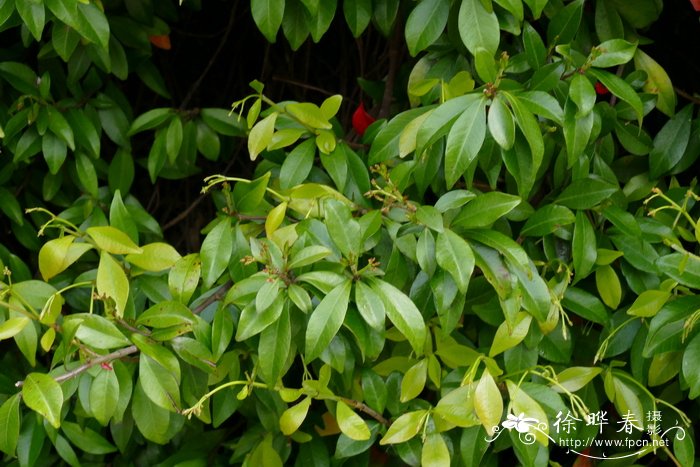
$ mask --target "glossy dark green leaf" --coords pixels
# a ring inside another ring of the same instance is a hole
[[[572,242],[572,253],[575,278],[578,281],[585,277],[591,272],[597,257],[597,245],[595,232],[591,223],[584,211],[577,211]]]
[[[222,218],[216,225],[207,235],[203,241],[200,254],[202,277],[204,286],[208,288],[218,279],[225,270],[228,264],[233,247],[232,229],[228,218]]]
[[[445,0],[428,0],[419,3],[411,12],[406,22],[405,33],[406,42],[411,55],[415,56],[433,43],[442,33],[447,23],[450,5],[449,1]]]
[[[688,105],[674,116],[663,126],[654,139],[652,149],[649,155],[649,176],[654,179],[672,170],[682,157],[688,144],[691,130],[692,106]]]
[[[496,220],[510,212],[521,203],[521,197],[499,192],[488,192],[478,196],[461,209],[459,213],[452,222],[453,226],[464,228],[473,228],[486,227],[494,223]]]
[[[488,112],[488,126],[490,134],[494,139],[502,148],[507,149],[511,148],[515,139],[515,127],[514,118],[510,110],[500,96],[496,95],[493,99]]]
[[[459,11],[458,22],[459,33],[463,43],[472,54],[475,54],[478,48],[483,48],[492,55],[496,54],[500,40],[500,32],[498,20],[493,11],[488,11],[480,0],[464,0],[461,4]]]
[[[598,298],[582,289],[574,287],[568,287],[565,294],[562,304],[564,308],[572,311],[583,318],[602,325],[607,326],[609,318],[608,313],[603,304]]]
[[[459,179],[476,157],[483,144],[486,130],[485,104],[487,100],[483,98],[470,104],[454,123],[447,137],[447,143],[445,153],[445,180],[449,189]]]
[[[631,86],[625,81],[616,75],[609,72],[593,68],[589,69],[589,73],[599,81],[613,94],[630,105],[636,114],[638,122],[641,126],[641,122],[643,115],[643,105],[639,96]]]
[[[580,179],[574,181],[557,197],[556,202],[572,209],[589,209],[596,206],[609,197],[618,190],[618,187],[600,179],[589,177],[588,178]]]
[[[264,35],[268,42],[274,43],[276,40],[277,32],[282,24],[285,8],[285,0],[251,0],[251,13],[259,31]]]
[[[278,320],[263,330],[260,336],[258,353],[259,357],[259,364],[262,377],[270,384],[276,384],[282,374],[289,355],[291,342],[291,332],[289,312],[284,310]]]
[[[691,254],[673,253],[668,255],[660,257],[656,262],[659,270],[683,285],[696,289],[700,289],[700,259],[696,256]]]
[[[547,28],[547,37],[550,48],[557,44],[566,44],[572,41],[579,29],[579,25],[581,21],[584,1],[582,0],[575,0],[559,10],[551,19]]]
[[[531,68],[537,70],[544,66],[546,62],[547,51],[543,41],[538,32],[527,21],[523,26],[523,35],[522,33],[524,47],[527,61]]]
[[[474,266],[474,256],[470,246],[464,239],[449,229],[445,229],[445,231],[437,234],[437,239],[435,248],[437,264],[452,275],[459,289],[462,294],[466,293]]]
[[[540,208],[528,218],[520,233],[522,236],[536,236],[540,237],[554,232],[564,226],[574,223],[576,218],[573,212],[566,207],[554,204],[548,204]]]
[[[373,278],[369,284],[372,289],[379,295],[383,302],[387,317],[406,338],[417,355],[422,355],[427,332],[424,320],[420,312],[411,299],[398,289],[392,285],[380,279]]]
[[[318,357],[329,344],[340,328],[346,315],[351,289],[351,282],[346,280],[335,288],[327,295],[323,299],[313,311],[310,316],[306,331],[305,344],[305,352],[306,360],[310,361]]]
[[[343,11],[346,22],[354,38],[356,38],[360,36],[368,26],[372,16],[372,0],[345,0],[343,3]]]

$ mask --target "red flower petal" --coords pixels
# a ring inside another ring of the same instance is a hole
[[[100,364],[101,368],[105,370],[113,370],[113,369],[109,363],[105,362],[104,362]]]
[[[598,95],[605,95],[609,93],[609,91],[606,86],[599,82],[595,82],[595,90]]]
[[[171,44],[170,40],[169,35],[152,35],[148,37],[150,42],[156,47],[165,50],[171,50]]]
[[[354,129],[361,137],[365,132],[368,126],[373,123],[376,119],[366,112],[362,101],[353,114],[352,119],[352,125]]]

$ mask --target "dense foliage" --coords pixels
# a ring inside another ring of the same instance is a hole
[[[288,57],[310,41],[324,43],[332,23],[358,39],[346,46],[387,45],[379,77],[335,76],[337,82],[357,81],[375,117],[349,118],[354,109],[340,93],[306,100],[269,92],[270,84],[249,77],[251,93],[234,103],[192,104],[213,59],[190,91],[172,98],[175,86],[158,52],[171,49],[171,30],[203,9],[198,0],[0,0],[0,137],[0,223],[0,366],[0,450],[6,465],[282,465],[498,465],[514,461],[530,466],[618,457],[617,465],[663,462],[692,466],[700,389],[700,214],[696,175],[700,144],[700,124],[694,104],[680,105],[667,73],[645,50],[645,33],[662,12],[662,0],[257,0],[221,3],[221,12],[234,8],[222,42],[252,17],[246,41],[276,42]],[[154,214],[154,194],[161,190],[184,216],[208,216],[184,244],[162,234],[169,224]],[[194,178],[203,190],[203,197],[183,200],[183,189],[163,189],[165,179],[190,184]],[[234,173],[238,143],[246,147],[254,168]],[[245,68],[233,56],[229,67]]]

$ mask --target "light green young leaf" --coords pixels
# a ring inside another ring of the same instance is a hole
[[[676,103],[676,94],[671,81],[666,71],[652,58],[640,49],[635,50],[634,60],[635,68],[646,72],[648,77],[643,89],[646,92],[652,93],[657,95],[656,107],[662,112],[670,117],[674,115]]]
[[[551,384],[552,389],[557,392],[561,393],[565,391],[575,392],[581,389],[585,386],[596,376],[602,372],[602,368],[596,367],[582,367],[578,366],[565,369],[559,373],[556,378],[558,384]]]
[[[401,392],[400,401],[405,403],[417,397],[424,389],[427,378],[428,359],[423,358],[406,371],[401,382]]]
[[[271,142],[275,127],[275,124],[278,114],[277,112],[273,112],[263,119],[256,123],[254,127],[251,130],[248,137],[248,150],[252,161],[254,161],[261,152],[266,149]]]
[[[476,387],[474,397],[474,403],[475,411],[484,428],[489,436],[493,436],[495,429],[499,426],[503,410],[503,401],[499,390],[493,377],[486,367]]]
[[[127,234],[111,226],[99,226],[87,228],[86,232],[96,244],[97,248],[111,254],[141,254],[142,250],[131,240]]]
[[[101,370],[93,380],[90,386],[89,398],[90,404],[90,409],[94,417],[102,426],[106,426],[117,408],[117,402],[119,398],[119,382],[114,370]]]
[[[180,254],[169,244],[161,242],[155,242],[143,246],[141,254],[130,254],[125,257],[126,261],[147,271],[156,272],[171,268],[181,259]]]
[[[193,294],[199,281],[201,273],[201,264],[200,255],[196,253],[192,253],[183,257],[174,264],[168,276],[168,285],[170,292],[174,299],[186,305],[189,301]]]
[[[515,127],[514,118],[510,110],[500,96],[496,94],[489,108],[488,117],[488,126],[490,134],[499,145],[504,149],[509,149],[513,146],[515,139]]]
[[[371,434],[370,430],[365,421],[358,415],[343,401],[338,401],[336,407],[336,418],[339,427],[342,433],[352,439],[358,441],[368,440],[370,438]]]
[[[600,296],[604,303],[613,310],[616,310],[620,303],[622,296],[621,284],[617,275],[610,265],[606,265],[597,267],[595,276],[597,289]]]
[[[210,288],[225,270],[229,262],[231,254],[233,250],[233,235],[229,217],[221,219],[211,231],[207,235],[202,243],[200,254],[203,284],[205,288]]]
[[[496,331],[489,353],[489,357],[493,357],[519,344],[527,336],[532,319],[531,315],[524,312],[518,312],[515,319],[515,324],[511,327],[507,321],[502,322]]]
[[[429,413],[427,410],[418,410],[406,413],[398,417],[389,428],[384,436],[380,441],[380,445],[395,444],[401,443],[409,440],[415,436],[421,431]]]
[[[637,47],[637,43],[632,43],[622,39],[611,39],[605,41],[596,47],[601,53],[591,62],[592,66],[604,68],[625,64],[634,58]]]
[[[111,349],[125,346],[131,343],[118,328],[110,321],[102,316],[95,314],[73,314],[65,319],[80,319],[80,324],[75,333],[75,337],[87,345],[96,349]]]
[[[30,373],[25,379],[22,388],[22,398],[24,402],[28,407],[46,418],[49,423],[55,428],[59,428],[61,421],[61,410],[64,398],[61,387],[50,375],[39,373]]]
[[[438,433],[431,433],[426,438],[421,451],[421,465],[424,467],[450,467],[450,453],[442,434]]]
[[[306,417],[312,400],[311,397],[305,397],[304,399],[295,405],[286,409],[280,417],[279,422],[281,431],[285,436],[289,436],[296,432]]]
[[[106,251],[102,251],[97,272],[96,283],[97,293],[109,299],[113,300],[114,304],[115,313],[117,317],[122,317],[125,309],[129,294],[130,285],[127,277],[121,265]]]

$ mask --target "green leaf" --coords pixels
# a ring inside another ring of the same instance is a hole
[[[585,212],[586,211],[577,211],[572,244],[572,253],[575,278],[577,282],[588,275],[592,270],[597,258],[596,237],[595,232]]]
[[[512,326],[506,321],[502,322],[496,331],[489,353],[489,357],[493,357],[519,344],[527,335],[529,331],[532,316],[524,312],[518,312]]]
[[[570,82],[569,95],[579,109],[577,116],[579,117],[583,117],[589,114],[592,110],[596,102],[596,93],[594,88],[590,81],[583,74],[575,74]]]
[[[201,273],[201,262],[199,254],[193,253],[183,257],[174,264],[168,276],[168,285],[170,292],[174,299],[186,305],[189,301],[193,294],[199,281]]]
[[[674,114],[676,103],[676,94],[671,81],[665,70],[653,59],[640,49],[636,49],[634,57],[635,69],[646,71],[647,75],[647,79],[643,88],[645,92],[652,93],[657,95],[656,107],[662,112],[670,117]]]
[[[179,116],[173,116],[166,130],[166,144],[165,142],[166,151],[169,163],[174,163],[177,159],[177,157],[183,142],[183,126]]]
[[[51,174],[57,174],[66,159],[67,153],[67,145],[62,140],[50,133],[46,133],[42,138],[42,152],[49,168]]]
[[[631,86],[624,80],[609,72],[593,68],[590,68],[588,72],[599,81],[614,95],[629,104],[635,112],[640,126],[643,116],[644,111],[642,102],[639,96]]]
[[[609,40],[624,37],[624,27],[620,15],[614,5],[608,0],[603,0],[599,2],[596,2],[595,19],[595,27],[598,37],[602,40]]]
[[[71,442],[76,446],[80,446],[81,450],[89,454],[98,455],[103,455],[117,451],[117,448],[98,433],[88,427],[82,428],[77,423],[71,422],[64,422],[61,428]]]
[[[411,12],[406,22],[405,33],[406,44],[411,55],[415,57],[418,53],[424,50],[434,42],[442,33],[447,23],[449,14],[450,2],[446,0],[426,0],[419,3]]]
[[[96,279],[96,286],[98,294],[114,301],[114,309],[117,317],[122,317],[125,309],[129,294],[129,282],[125,273],[121,265],[107,252],[103,251],[100,256]]]
[[[61,387],[51,376],[40,373],[29,373],[25,379],[22,388],[22,398],[25,404],[28,407],[41,415],[55,428],[59,428],[61,421],[61,413],[64,397]]]
[[[40,41],[45,24],[45,10],[43,2],[39,2],[30,0],[15,0],[15,5],[18,13],[25,25],[36,41]]]
[[[624,64],[633,59],[637,48],[637,44],[629,42],[623,39],[611,39],[605,41],[595,48],[601,52],[596,58],[592,60],[591,65],[596,67],[605,68]]]
[[[0,323],[0,340],[8,339],[15,336],[22,331],[25,327],[31,323],[31,319],[27,317],[21,316],[10,318]]]
[[[448,188],[451,188],[467,169],[472,162],[476,158],[485,138],[486,128],[485,105],[487,100],[483,98],[471,103],[457,119],[448,134],[445,153],[445,180]]]
[[[659,258],[656,262],[656,264],[661,272],[667,275],[679,283],[691,288],[700,289],[700,257],[688,253],[673,253]]]
[[[21,421],[20,416],[20,394],[15,394],[7,399],[0,407],[0,450],[10,456],[14,457],[19,438]]]
[[[597,267],[595,275],[598,292],[604,303],[609,307],[614,310],[619,306],[622,296],[621,284],[617,275],[610,265],[606,265]]]
[[[288,155],[282,164],[280,172],[280,186],[284,189],[291,188],[304,182],[308,176],[312,168],[316,151],[315,141],[312,139],[308,139],[295,147]]]
[[[372,0],[343,0],[343,11],[346,22],[354,38],[357,38],[362,34],[369,24],[372,14]]]
[[[435,408],[434,413],[448,422],[460,427],[467,427],[480,424],[474,415],[474,402],[473,397],[474,387],[472,384],[458,387],[444,395],[438,402]]]
[[[147,397],[155,404],[164,409],[171,411],[176,411],[180,405],[180,390],[178,377],[159,363],[150,356],[142,353],[139,358],[139,378],[138,383],[142,388]]]
[[[473,271],[475,262],[474,256],[470,246],[464,239],[449,229],[445,229],[444,232],[437,233],[436,250],[436,260],[438,265],[452,276],[456,283],[460,292],[464,294],[467,292],[469,281]]]
[[[547,28],[547,37],[550,48],[558,44],[566,44],[572,41],[578,31],[582,16],[584,0],[575,0],[559,10],[551,19]]]
[[[525,416],[539,420],[547,420],[547,415],[541,405],[520,386],[510,380],[506,380],[506,384],[511,401],[511,409],[514,414],[528,414]],[[543,445],[547,446],[549,441],[548,434],[550,429],[545,425],[543,429],[539,425],[536,430],[532,430],[535,439]]]
[[[499,390],[493,377],[486,367],[475,389],[474,398],[474,405],[475,411],[479,420],[489,436],[493,436],[495,429],[499,426],[503,410],[503,401]]]
[[[171,436],[168,429],[170,424],[171,412],[158,406],[147,397],[140,383],[136,385],[131,406],[131,413],[136,426],[142,435],[148,440],[161,444],[167,443]]]
[[[540,167],[544,152],[544,144],[542,135],[539,124],[533,113],[529,110],[525,101],[520,98],[508,93],[503,93],[510,103],[516,122],[526,139],[531,150],[533,170],[535,171]]]
[[[156,242],[145,245],[141,248],[142,252],[139,254],[130,254],[125,257],[126,261],[147,271],[156,272],[171,268],[181,259],[180,254],[169,244],[161,242]]]
[[[380,441],[380,445],[395,444],[402,443],[409,440],[415,436],[421,431],[429,413],[427,410],[417,410],[403,414],[396,419],[389,428],[384,436]]]
[[[408,369],[404,375],[401,384],[401,392],[400,401],[403,403],[407,402],[419,396],[424,389],[427,378],[428,359],[424,358],[419,361]]]
[[[670,292],[662,290],[646,290],[639,295],[627,311],[627,314],[640,317],[653,317],[658,313],[671,296]]]
[[[350,210],[346,204],[334,199],[326,199],[323,204],[323,209],[327,228],[332,240],[341,252],[346,258],[355,260],[359,257],[361,245],[361,233],[359,223],[352,216]]]
[[[117,409],[117,403],[119,396],[119,382],[114,370],[104,369],[98,373],[91,383],[89,395],[90,409],[95,419],[103,426],[107,425]]]
[[[255,124],[248,136],[248,150],[250,155],[250,159],[254,161],[257,157],[271,142],[278,113],[274,112],[269,115]]]
[[[285,110],[286,112],[306,126],[321,129],[331,129],[332,126],[319,107],[314,104],[306,102],[301,103],[291,103],[286,105]]]
[[[336,335],[343,323],[349,302],[352,282],[346,280],[337,286],[327,295],[323,299],[310,315],[306,331],[305,344],[305,353],[306,361],[311,361],[320,356],[323,351],[328,347],[332,339]]]
[[[533,70],[537,70],[543,67],[546,63],[547,51],[543,41],[536,29],[527,22],[524,22],[522,35],[525,54],[528,63]]]
[[[92,160],[81,151],[80,151],[75,154],[75,166],[78,176],[79,186],[87,193],[96,198],[98,193],[98,183],[97,174]]]
[[[8,61],[0,63],[0,77],[4,78],[10,85],[22,93],[32,95],[37,95],[37,83],[38,77],[34,71],[26,65],[21,63]]]
[[[574,223],[576,218],[572,211],[566,207],[553,204],[548,204],[540,208],[528,218],[520,233],[521,236],[529,236],[542,237],[558,230],[562,227]]]
[[[691,122],[693,111],[693,105],[688,105],[666,122],[653,140],[653,147],[649,155],[649,177],[655,179],[669,172],[676,166],[683,156],[689,143],[691,131]]]
[[[575,180],[568,186],[564,190],[556,199],[556,203],[563,205],[572,209],[577,209],[581,210],[593,208],[609,197],[618,190],[618,187],[598,178],[587,177]]]
[[[399,155],[399,144],[402,132],[409,123],[413,120],[431,109],[431,107],[420,107],[400,113],[396,116],[385,126],[378,132],[370,149],[368,157],[370,164],[376,164],[390,159]]]
[[[100,315],[92,314],[74,314],[69,317],[71,319],[75,318],[80,320],[80,324],[75,332],[75,337],[89,346],[98,349],[111,349],[126,346],[131,343],[113,323]]]
[[[488,111],[488,126],[490,134],[499,145],[504,149],[509,149],[513,146],[515,139],[515,127],[514,118],[510,110],[500,96],[496,95],[493,99]]]
[[[258,362],[260,369],[261,375],[270,385],[275,385],[283,374],[284,368],[289,356],[292,338],[289,313],[288,311],[283,311],[278,320],[263,330],[260,337],[258,348]]]
[[[458,27],[461,39],[467,48],[472,54],[476,54],[477,50],[481,47],[485,49],[492,55],[496,54],[500,40],[500,30],[497,15],[492,11],[488,11],[480,0],[463,0],[459,9],[458,22]]]
[[[450,467],[450,453],[442,434],[438,433],[431,433],[426,438],[421,451],[421,465],[424,467]]]
[[[22,208],[14,195],[4,187],[0,187],[0,209],[14,222],[22,226],[24,222]]]
[[[205,288],[210,288],[226,269],[228,265],[233,248],[233,235],[229,218],[222,218],[212,230],[207,235],[202,243],[200,254],[203,284]]]
[[[192,311],[182,303],[177,301],[163,301],[153,305],[138,316],[136,324],[148,326],[154,328],[165,328],[173,326],[188,325],[194,324],[196,319]]]
[[[158,127],[171,117],[172,109],[168,108],[154,108],[140,115],[131,123],[128,135],[131,136],[140,132],[152,129]]]
[[[602,368],[596,367],[570,367],[558,373],[556,380],[559,384],[550,384],[553,390],[560,393],[567,391],[571,392],[575,392],[583,388],[596,376],[602,372]]]
[[[370,287],[362,281],[357,281],[355,284],[355,303],[360,314],[368,325],[372,328],[380,332],[384,330],[386,313],[383,303],[379,295]]]
[[[86,232],[96,244],[97,248],[105,252],[113,254],[141,254],[142,250],[130,239],[128,235],[116,228],[109,226],[89,227]]]
[[[71,150],[75,150],[75,145],[73,129],[63,115],[57,108],[47,107],[49,123],[49,128],[53,134],[61,139]]]
[[[690,341],[684,351],[682,362],[682,373],[690,388],[690,391],[688,397],[691,399],[696,399],[700,394],[700,334],[696,334]]]
[[[358,415],[343,401],[338,401],[336,404],[336,418],[339,427],[342,433],[353,440],[360,441],[368,440],[370,438],[371,434],[370,430],[365,421]]]
[[[311,397],[305,397],[304,399],[294,406],[290,407],[284,411],[280,417],[279,422],[281,432],[286,436],[289,436],[296,432],[303,422],[307,415],[311,402]]]
[[[599,299],[587,291],[573,287],[567,287],[562,304],[564,308],[572,311],[579,316],[590,321],[607,326],[609,318],[608,313],[603,304]]]
[[[276,36],[283,19],[285,7],[285,0],[251,0],[251,12],[254,20],[260,32],[264,35],[268,42],[272,43],[276,43]]]
[[[392,28],[398,16],[398,12],[400,4],[400,0],[375,0],[373,3],[373,18],[375,26],[383,36],[388,37],[390,36]]]
[[[423,354],[427,330],[423,318],[418,309],[411,299],[398,289],[389,283],[379,279],[372,278],[369,283],[370,286],[382,299],[387,316],[394,325],[408,340],[417,356],[419,356]]]
[[[485,193],[478,196],[463,207],[452,223],[453,226],[457,226],[463,228],[477,228],[489,226],[501,217],[507,214],[521,203],[521,198],[510,194],[495,191]]]

